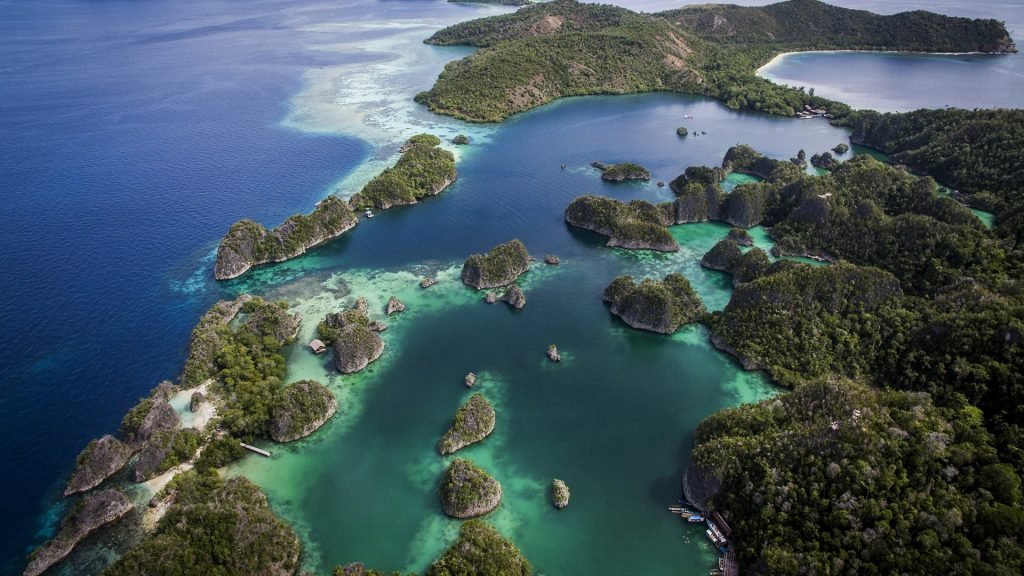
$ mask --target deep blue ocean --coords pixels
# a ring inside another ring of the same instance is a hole
[[[178,377],[190,330],[204,310],[238,287],[211,281],[212,258],[217,242],[231,223],[244,216],[273,226],[295,212],[304,212],[337,187],[359,182],[415,131],[465,129],[485,143],[499,128],[467,127],[431,116],[410,103],[410,95],[429,86],[444,62],[466,51],[420,47],[419,40],[445,24],[507,10],[434,1],[309,0],[93,1],[0,1],[0,328],[0,454],[5,460],[0,482],[0,573],[20,573],[26,553],[52,533],[63,505],[59,497],[76,455],[89,439],[115,431],[124,412],[160,381]],[[529,120],[511,123],[499,149],[510,155],[482,164],[459,164],[468,178],[506,178],[502,186],[516,186],[515,168],[503,171],[502,162],[546,162],[545,151],[570,150],[584,138],[589,148],[551,161],[585,166],[595,153],[614,154],[625,145],[662,153],[651,167],[658,179],[672,179],[686,164],[663,153],[675,134],[663,142],[646,136],[644,119],[699,109],[709,135],[689,150],[686,163],[715,163],[728,146],[743,141],[783,158],[807,141],[823,149],[839,141],[840,132],[826,125],[801,126],[796,134],[782,120],[728,112],[710,101],[667,95],[636,97],[563,102],[565,131],[545,133]],[[369,266],[380,260],[452,259],[466,252],[461,243],[472,232],[480,250],[507,238],[521,222],[508,218],[504,227],[468,231],[459,223],[489,208],[486,201],[473,201],[465,214],[448,214],[440,203],[400,213],[386,222],[400,239],[438,231],[421,219],[449,227],[433,244],[412,242],[387,248],[373,242],[379,235],[355,235],[323,250],[350,252],[352,265]],[[1019,22],[1022,7],[994,2],[970,2],[971,13],[989,5],[994,16]],[[679,5],[661,2],[624,2],[628,7],[653,11]],[[399,56],[386,53],[389,43],[411,48]],[[578,184],[570,179],[559,185],[563,195]],[[1005,81],[1010,88],[1021,89],[1019,74]],[[637,127],[630,135],[608,127],[616,125]],[[561,197],[545,200],[553,210],[565,203]],[[917,3],[888,2],[886,13],[894,6],[919,7]],[[877,9],[877,2],[841,3]],[[967,93],[950,98],[961,105],[969,102]],[[347,67],[342,73],[327,74],[340,63]],[[886,83],[884,68],[873,79]]]

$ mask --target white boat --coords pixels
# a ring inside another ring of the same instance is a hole
[[[369,209],[367,209],[364,214],[368,218],[373,218],[374,216],[373,212]]]

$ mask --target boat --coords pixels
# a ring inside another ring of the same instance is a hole
[[[375,216],[374,215],[372,211],[373,210],[367,209],[364,214],[367,218],[372,218]]]
[[[688,521],[692,523],[700,523],[705,521],[705,520],[702,515],[695,514],[688,517]]]

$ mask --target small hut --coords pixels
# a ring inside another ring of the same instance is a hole
[[[309,346],[315,354],[319,354],[323,353],[327,351],[327,347],[320,339],[315,339],[310,342]]]

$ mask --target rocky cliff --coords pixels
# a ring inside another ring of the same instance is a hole
[[[465,262],[461,272],[461,278],[463,283],[478,290],[510,285],[523,273],[528,269],[530,257],[524,245],[517,238],[504,244],[499,245],[486,254],[472,254]]]
[[[293,215],[279,227],[268,231],[262,224],[249,220],[241,220],[233,224],[218,247],[214,273],[217,280],[225,280],[238,277],[254,266],[267,263],[284,261],[303,254],[310,248],[340,235],[354,227],[359,221],[344,200],[334,196],[329,196],[320,202],[310,215]]]
[[[701,320],[706,313],[706,309],[686,278],[680,274],[674,273],[667,276],[661,281],[646,279],[637,285],[630,276],[623,276],[615,279],[604,291],[603,300],[611,304],[611,312],[619,317],[631,327],[666,334],[674,333],[680,326]]]
[[[99,439],[91,441],[78,457],[76,469],[69,480],[63,495],[67,496],[92,489],[123,468],[132,454],[132,449],[111,435],[106,435]]]
[[[500,502],[502,495],[502,488],[499,482],[482,469],[467,460],[456,458],[445,471],[441,486],[441,498],[443,511],[449,516],[462,519],[471,518],[485,514],[495,509]]]
[[[277,397],[271,410],[270,429],[270,437],[277,442],[289,442],[309,436],[329,420],[337,412],[338,404],[333,394],[321,383],[310,380],[304,380],[286,386]]]
[[[576,198],[567,208],[565,214],[566,222],[573,226],[593,231],[609,238],[607,245],[632,249],[648,249],[669,252],[679,251],[679,245],[665,226],[672,223],[671,215],[657,206],[641,200],[636,200],[626,203],[603,197],[587,195]]]
[[[439,443],[438,450],[443,455],[451,454],[466,446],[481,441],[493,432],[496,420],[495,410],[482,394],[474,394],[465,404],[458,409],[450,427]]]
[[[94,531],[121,518],[134,508],[124,493],[114,490],[103,490],[88,494],[65,519],[57,536],[32,553],[30,560],[24,572],[24,576],[38,576],[65,557],[73,550],[76,545]]]

